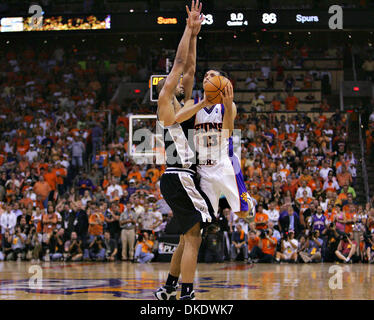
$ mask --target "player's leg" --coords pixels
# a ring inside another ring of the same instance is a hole
[[[198,250],[201,242],[200,229],[200,222],[205,223],[210,223],[212,219],[212,210],[209,201],[197,187],[196,178],[189,173],[178,172],[176,173],[167,173],[163,175],[161,179],[160,188],[165,200],[172,210],[178,225],[178,233],[183,234],[180,241],[177,251],[174,253],[170,269],[170,273],[168,279],[171,283],[176,285],[180,273],[182,274],[182,280],[187,284],[182,287],[182,292],[190,292],[191,287],[190,282],[185,281],[191,281],[188,275],[183,277],[186,272],[183,268],[183,261],[189,261],[192,255],[195,262],[188,262],[190,269],[194,263],[196,265],[192,269],[196,268]],[[155,294],[158,299],[167,300],[168,296],[160,293],[164,288],[160,288]],[[185,253],[187,249],[187,256]]]
[[[240,164],[238,159],[235,155],[224,162],[224,170],[222,170],[221,183],[222,192],[225,196],[232,210],[235,214],[241,218],[247,218],[249,214],[254,215],[255,213],[255,203],[248,193],[244,182],[244,178],[241,171]]]
[[[221,183],[218,178],[213,171],[209,170],[211,168],[206,168],[202,167],[202,168],[198,170],[200,177],[199,185],[197,187],[200,192],[204,193],[204,194],[208,199],[212,207],[215,216],[217,217],[218,213],[219,202],[220,192],[220,188],[219,188]]]
[[[193,284],[197,263],[198,252],[201,244],[201,238],[200,223],[198,222],[189,230],[185,233],[184,238],[185,243],[181,263],[182,289],[181,296],[181,300],[193,300],[195,297],[193,289]]]
[[[181,234],[180,239],[177,249],[174,252],[172,256],[170,267],[170,271],[169,274],[178,279],[179,276],[181,271],[181,261],[185,243],[183,234],[182,236]]]

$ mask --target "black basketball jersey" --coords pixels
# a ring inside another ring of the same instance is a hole
[[[176,123],[170,126],[165,127],[158,121],[159,125],[163,128],[163,137],[165,146],[166,160],[166,166],[169,167],[184,168],[196,171],[196,160],[194,143],[193,139],[194,117],[181,123]]]

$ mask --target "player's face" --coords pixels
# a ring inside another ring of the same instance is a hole
[[[208,70],[210,71],[207,71],[204,77],[203,81],[203,85],[205,85],[206,82],[212,78],[216,76],[219,76],[220,75],[218,71],[212,70]]]
[[[175,91],[175,95],[178,101],[182,101],[180,100],[184,99],[185,95],[184,86],[182,84],[178,84],[178,86],[177,86]]]

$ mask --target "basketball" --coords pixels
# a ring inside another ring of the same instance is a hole
[[[204,91],[206,95],[207,100],[212,103],[214,104],[218,104],[222,103],[222,99],[220,93],[220,92],[224,93],[224,90],[229,81],[226,77],[222,76],[216,76],[208,80],[208,81],[204,86]]]

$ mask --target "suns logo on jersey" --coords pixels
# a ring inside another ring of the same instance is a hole
[[[248,202],[248,196],[247,192],[243,192],[240,197],[241,197],[241,199],[247,202]]]
[[[196,124],[194,127],[196,131],[196,133],[215,132],[221,132],[223,124],[221,123],[199,123],[201,124]]]

